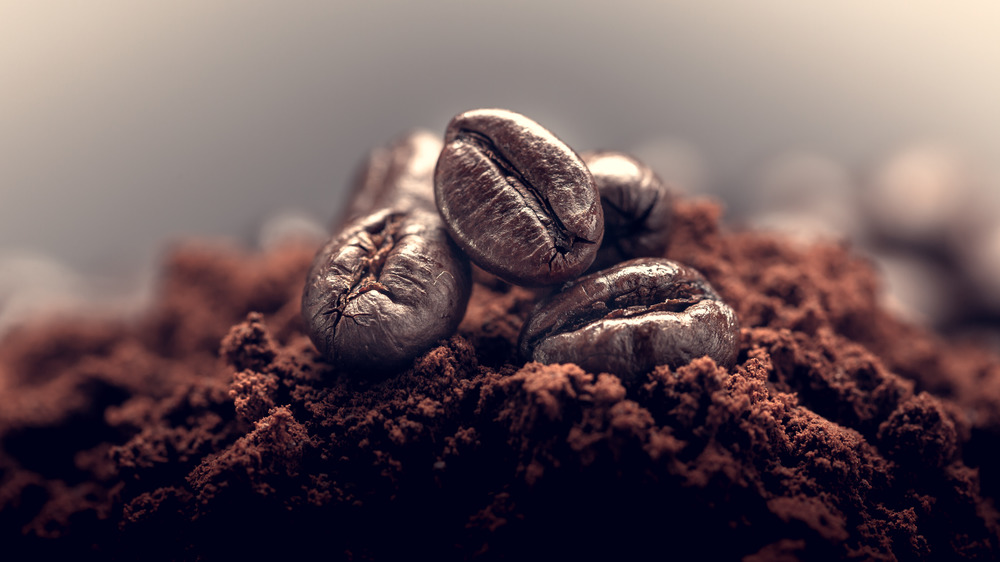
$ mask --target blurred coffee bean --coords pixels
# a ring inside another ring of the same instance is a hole
[[[346,222],[380,209],[387,208],[403,212],[416,208],[434,211],[433,174],[443,144],[436,135],[426,130],[416,130],[402,135],[386,145],[372,150],[357,172],[351,186],[351,195],[337,225],[338,229]]]
[[[975,292],[980,296],[982,307],[988,309],[995,315],[1000,315],[1000,223],[996,223],[990,228],[984,228],[965,241],[959,252],[959,257],[962,271],[969,279]]]
[[[673,210],[672,193],[650,168],[627,154],[611,151],[587,152],[581,156],[592,174],[601,198],[605,227],[604,238],[592,269],[602,269],[629,259],[639,257],[664,257],[669,244]]]

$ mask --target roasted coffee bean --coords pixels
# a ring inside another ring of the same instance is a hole
[[[591,270],[602,269],[626,260],[639,257],[662,257],[668,249],[672,219],[672,193],[650,168],[627,154],[609,151],[583,153],[582,157],[593,177],[601,198],[605,226],[604,239]]]
[[[435,195],[438,208],[453,239],[477,265],[511,283],[528,286],[539,286],[557,284],[578,276],[593,262],[603,234],[603,216],[598,193],[588,170],[577,154],[548,131],[523,115],[500,109],[480,109],[457,115],[448,125],[443,149],[435,171]]]
[[[520,333],[519,348],[524,359],[548,363],[574,363],[591,372],[610,372],[627,379],[640,376],[658,365],[681,366],[696,358],[707,355],[720,365],[729,369],[735,364],[738,348],[738,328],[736,315],[697,271],[667,259],[639,258],[577,279],[538,304]]]
[[[302,313],[313,342],[323,355],[339,368],[346,371],[382,372],[402,368],[440,339],[452,336],[464,315],[471,289],[470,263],[451,242],[437,214],[420,210],[407,213],[384,210],[354,221],[320,250],[309,272],[302,302]]]
[[[399,137],[386,145],[372,150],[357,172],[352,183],[350,198],[337,224],[338,228],[350,221],[383,208],[404,212],[417,208],[435,211],[433,180],[434,170],[443,144],[435,134],[425,130],[414,130]]]

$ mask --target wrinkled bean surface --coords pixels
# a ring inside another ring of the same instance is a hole
[[[543,301],[534,310],[522,329],[519,345],[523,358],[544,363],[575,363],[592,372],[608,372],[627,378],[639,376],[658,365],[681,366],[698,357],[707,355],[720,365],[728,368],[734,365],[738,349],[738,328],[736,315],[697,271],[667,259],[639,258],[577,279]]]
[[[449,240],[436,213],[417,211],[402,213],[384,210],[353,222],[320,250],[309,272],[302,302],[302,313],[312,340],[321,353],[334,364],[348,371],[382,372],[403,367],[438,341],[453,334],[465,312],[471,288],[471,276],[468,261]]]
[[[480,267],[512,283],[529,286],[539,286],[561,283],[584,272],[594,260],[603,235],[603,215],[598,194],[590,173],[578,155],[551,133],[523,115],[500,109],[473,110],[456,116],[447,127],[444,146],[435,171],[435,197],[439,211],[451,235],[464,252]]]

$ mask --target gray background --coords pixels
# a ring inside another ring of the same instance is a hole
[[[639,151],[685,189],[720,194],[736,218],[751,201],[755,168],[777,154],[806,150],[860,171],[912,139],[945,140],[985,163],[1000,162],[1000,7],[993,1],[804,2],[791,0],[743,2],[477,2],[170,1],[95,0],[90,2],[0,0],[0,255],[56,260],[44,274],[127,276],[156,262],[166,241],[181,235],[229,235],[251,242],[266,217],[288,209],[325,223],[336,212],[356,163],[368,149],[415,125],[441,131],[454,113],[476,107],[503,106],[533,117],[577,149],[614,148]]]

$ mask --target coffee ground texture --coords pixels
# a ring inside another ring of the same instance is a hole
[[[166,261],[156,304],[139,323],[65,317],[23,326],[0,341],[0,541],[8,559],[93,556],[106,559],[193,560],[293,558],[316,554],[329,559],[538,559],[543,557],[783,560],[893,560],[994,559],[1000,556],[997,502],[1000,483],[1000,359],[971,343],[949,341],[893,317],[878,307],[879,280],[872,265],[840,244],[801,245],[774,235],[728,231],[720,226],[720,208],[708,200],[680,200],[667,257],[697,268],[737,312],[742,327],[738,365],[728,372],[704,357],[674,371],[663,366],[633,381],[576,367],[517,361],[517,336],[540,291],[513,287],[478,271],[469,307],[457,334],[415,360],[409,369],[378,381],[349,378],[317,354],[298,315],[302,286],[316,247],[296,242],[259,254],[224,246],[187,244],[174,249]]]

